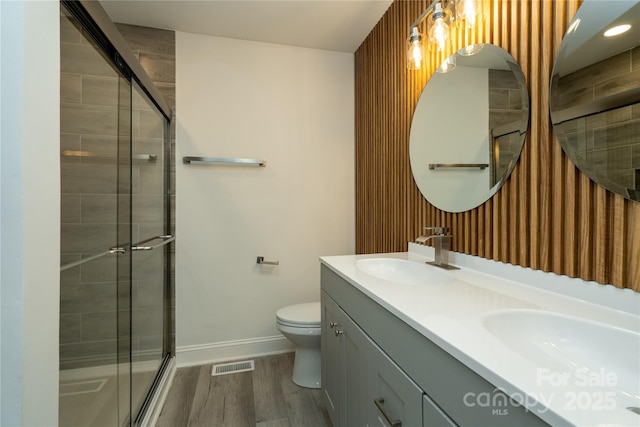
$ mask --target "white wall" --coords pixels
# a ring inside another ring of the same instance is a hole
[[[0,6],[0,106],[0,183],[1,187],[0,206],[0,278],[1,322],[0,375],[1,379],[0,426],[22,425],[29,426],[57,425],[58,401],[59,250],[60,199],[59,162],[59,3],[52,1],[22,2],[2,2]]]
[[[177,156],[176,181],[176,335],[179,365],[279,351],[291,347],[275,329],[275,311],[282,306],[320,299],[319,256],[355,252],[354,187],[354,74],[353,54],[348,54],[183,33],[176,35]],[[240,157],[266,159],[267,168],[193,165],[182,165],[182,156]],[[258,255],[281,262],[278,267],[256,266]]]

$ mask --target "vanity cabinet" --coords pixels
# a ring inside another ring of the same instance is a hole
[[[323,358],[322,375],[323,393],[328,411],[334,427],[343,426],[415,426],[422,425],[422,401],[423,393],[417,385],[399,369],[337,304],[331,297],[322,291],[322,317],[323,331],[322,338]]]
[[[334,427],[373,426],[390,426],[399,425],[412,427],[423,426],[545,426],[545,422],[512,401],[494,386],[345,280],[327,266],[321,265],[322,298],[322,384],[325,403]]]
[[[366,395],[366,361],[370,354],[372,344],[358,327],[337,305],[330,297],[323,293],[322,298],[322,319],[323,331],[321,339],[321,346],[323,350],[322,375],[323,393],[328,411],[334,427],[359,425],[364,417],[363,408]]]

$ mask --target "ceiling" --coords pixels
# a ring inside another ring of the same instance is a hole
[[[392,0],[202,0],[136,0],[132,1],[114,0],[101,0],[100,2],[113,22],[208,35],[351,53],[355,52],[391,4]]]
[[[626,0],[604,1],[587,0],[582,5],[572,21],[573,29],[567,32],[562,43],[562,47],[553,73],[563,76],[571,73],[633,48],[640,44],[640,3]],[[604,37],[603,33],[606,29],[618,24],[632,24],[631,30],[619,36],[608,38]]]

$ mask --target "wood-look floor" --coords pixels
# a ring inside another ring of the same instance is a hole
[[[178,369],[158,420],[156,427],[218,426],[233,427],[253,426],[266,427],[331,427],[330,421],[322,400],[320,390],[302,388],[292,382],[291,375],[293,367],[294,353],[255,358],[255,371],[235,373],[225,375],[211,376],[211,364]]]

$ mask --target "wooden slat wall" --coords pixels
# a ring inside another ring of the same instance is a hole
[[[406,244],[420,235],[424,225],[450,225],[454,236],[453,250],[495,260],[640,291],[640,203],[631,202],[596,185],[578,170],[565,155],[554,135],[548,112],[548,88],[554,60],[567,26],[582,0],[486,0],[485,22],[471,35],[457,34],[451,50],[457,50],[465,41],[492,43],[510,52],[519,63],[527,80],[531,102],[530,126],[520,159],[510,178],[496,195],[482,206],[467,212],[454,214],[438,210],[425,200],[414,183],[410,169],[408,144],[412,114],[425,84],[441,59],[430,53],[427,69],[412,73],[405,68],[405,44],[410,25],[432,1],[428,0],[415,1],[396,0],[355,54],[356,108],[356,249],[358,253],[374,253],[406,250]]]

